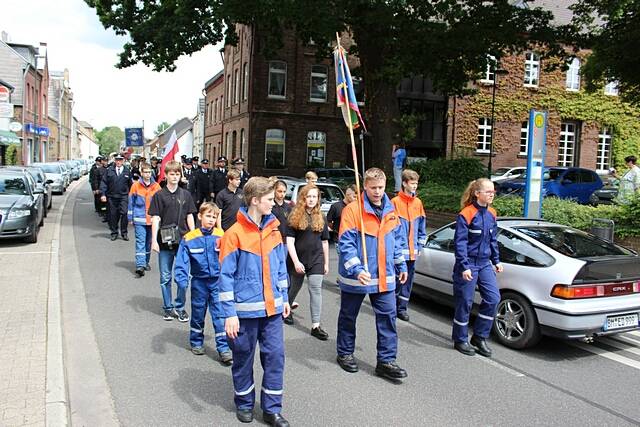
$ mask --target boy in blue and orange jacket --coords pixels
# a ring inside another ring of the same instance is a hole
[[[218,285],[220,270],[219,262],[220,240],[224,232],[215,226],[220,210],[216,205],[210,202],[205,202],[200,207],[198,217],[201,223],[201,227],[188,232],[183,238],[179,246],[174,269],[175,279],[178,287],[187,288],[191,274],[191,304],[190,337],[191,351],[196,355],[204,355],[204,330],[207,308],[210,312],[214,329],[216,346],[221,362],[226,365],[230,365],[233,360],[224,329],[224,318],[221,305]]]
[[[391,200],[399,217],[401,228],[407,240],[407,249],[403,251],[407,267],[408,275],[405,283],[396,282],[396,295],[397,317],[404,321],[409,321],[409,316],[407,310],[412,287],[415,269],[415,261],[426,244],[427,239],[426,228],[426,217],[423,205],[420,199],[415,196],[419,179],[418,173],[412,170],[406,169],[402,173],[402,191],[395,197]]]
[[[377,334],[377,365],[375,370],[377,375],[396,380],[407,377],[407,372],[396,364],[397,343],[395,288],[397,274],[400,284],[407,280],[407,270],[403,252],[406,248],[406,239],[402,232],[398,217],[390,200],[385,193],[386,177],[383,171],[377,168],[370,168],[364,173],[364,192],[359,201],[352,202],[344,208],[341,220],[338,244],[339,248],[339,270],[338,281],[341,291],[341,304],[338,322],[337,349],[337,361],[345,371],[353,373],[359,370],[353,355],[355,348],[356,319],[364,297],[368,294],[375,314]],[[368,271],[362,260],[366,258],[362,247],[361,231],[358,202],[362,208]]]
[[[161,189],[159,185],[152,177],[152,170],[150,164],[144,163],[140,166],[141,176],[138,181],[134,182],[130,189],[128,199],[128,221],[134,225],[135,235],[135,250],[136,274],[140,277],[144,276],[145,272],[150,270],[151,242],[152,244],[151,218],[148,214],[149,206],[153,195]]]
[[[287,293],[288,283],[284,244],[278,228],[279,222],[271,212],[274,202],[273,184],[265,177],[254,177],[249,179],[244,188],[244,199],[246,207],[241,207],[237,215],[237,222],[226,231],[222,240],[220,256],[221,267],[220,284],[220,298],[225,318],[225,327],[234,358],[232,370],[235,394],[236,416],[242,422],[252,422],[255,399],[255,385],[253,379],[253,363],[256,345],[260,343],[260,356],[264,372],[261,393],[261,406],[265,422],[271,425],[285,427],[290,424],[281,416],[283,391],[284,359],[283,317],[289,316],[290,310]]]

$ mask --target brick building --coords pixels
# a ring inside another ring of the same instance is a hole
[[[223,151],[222,147],[223,135],[223,114],[224,92],[224,69],[205,83],[205,103],[204,126],[204,152],[203,156],[212,159],[216,159]]]

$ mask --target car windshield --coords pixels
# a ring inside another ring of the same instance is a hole
[[[5,195],[28,195],[29,193],[25,181],[22,177],[18,176],[0,176],[0,194]]]
[[[60,174],[60,166],[56,164],[38,164],[38,168],[39,167],[46,173]]]
[[[342,193],[338,187],[328,186],[322,185],[318,185],[321,192],[321,199],[322,203],[332,203],[336,202],[340,200],[344,197]]]
[[[523,226],[514,228],[522,233],[533,238],[541,243],[562,254],[574,258],[584,258],[600,256],[632,255],[632,253],[624,248],[585,232],[568,227],[560,226]]]

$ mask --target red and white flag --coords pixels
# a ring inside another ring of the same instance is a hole
[[[162,156],[162,161],[160,167],[160,172],[157,181],[159,183],[165,179],[165,166],[169,161],[173,161],[178,153],[179,149],[176,132],[174,130],[171,135],[167,144],[165,145]]]

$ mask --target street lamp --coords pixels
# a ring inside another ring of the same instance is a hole
[[[495,102],[496,90],[498,83],[498,75],[506,75],[509,73],[504,69],[500,68],[496,68],[498,64],[496,63],[494,66],[494,78],[492,92],[492,97],[491,120],[491,138],[489,146],[488,174],[488,178],[491,179],[492,171],[493,144],[495,133],[494,119],[495,113]]]

